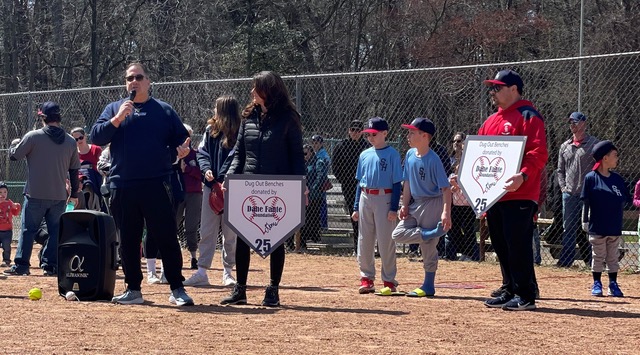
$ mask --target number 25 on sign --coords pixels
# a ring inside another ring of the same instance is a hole
[[[269,252],[271,249],[271,243],[270,239],[256,239],[256,249],[259,250],[263,251],[265,253],[269,253]]]
[[[475,201],[474,208],[478,214],[479,213],[486,209],[487,199],[483,198],[477,198]]]

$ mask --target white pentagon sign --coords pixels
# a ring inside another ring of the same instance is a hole
[[[520,171],[526,140],[527,136],[490,136],[470,135],[466,138],[458,174],[458,180],[465,196],[470,203],[478,218],[502,197],[507,192],[503,188],[507,179]]]
[[[292,235],[298,229],[304,224],[305,208],[305,192],[306,182],[304,176],[290,175],[249,175],[235,174],[228,175],[226,181],[227,187],[224,204],[225,222],[237,233],[238,237],[245,241],[252,249],[265,258]]]

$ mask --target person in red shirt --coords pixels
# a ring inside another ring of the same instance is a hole
[[[21,206],[19,203],[15,203],[7,198],[8,194],[8,187],[4,182],[0,182],[0,242],[3,248],[2,259],[2,263],[0,266],[5,267],[9,267],[11,263],[11,244],[13,236],[13,225],[12,220],[14,216],[18,216],[21,211]]]
[[[98,171],[97,167],[100,156],[102,152],[102,148],[100,146],[93,144],[89,144],[86,134],[84,129],[80,127],[76,127],[71,130],[71,134],[76,141],[80,161],[83,168],[88,167],[87,165],[91,164],[90,168]]]
[[[545,128],[543,118],[531,102],[522,99],[523,82],[519,74],[511,70],[503,70],[497,73],[495,79],[483,81],[489,88],[489,94],[494,105],[498,107],[498,111],[489,117],[479,129],[478,135],[499,136],[527,136],[520,171],[507,179],[504,188],[507,192],[502,198],[487,211],[487,218],[491,240],[501,265],[504,283],[504,289],[501,294],[486,301],[485,306],[493,308],[502,308],[506,310],[532,310],[536,308],[535,298],[533,250],[532,245],[533,240],[534,216],[538,208],[541,179],[548,156]]]

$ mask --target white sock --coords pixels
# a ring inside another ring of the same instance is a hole
[[[155,258],[151,259],[148,258],[147,261],[147,271],[149,275],[156,274],[156,260]]]

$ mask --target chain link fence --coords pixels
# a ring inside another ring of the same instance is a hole
[[[453,150],[452,139],[457,131],[475,135],[481,123],[494,111],[482,81],[493,77],[499,69],[509,68],[519,72],[524,81],[524,98],[533,101],[545,119],[550,156],[546,169],[548,180],[545,202],[541,206],[537,227],[541,240],[541,265],[555,265],[558,259],[563,236],[562,215],[562,196],[555,177],[560,144],[572,137],[566,119],[571,112],[580,110],[587,116],[588,132],[598,138],[613,140],[619,149],[620,161],[617,171],[623,176],[632,195],[636,182],[640,177],[638,136],[640,104],[640,52],[548,60],[441,68],[283,77],[301,113],[307,144],[312,135],[321,135],[330,160],[334,157],[336,147],[346,138],[350,122],[355,119],[366,122],[369,117],[383,116],[390,124],[388,140],[403,156],[408,148],[401,124],[410,122],[414,117],[429,117],[435,122],[437,129],[435,140],[446,152],[442,158],[446,161]],[[126,95],[124,86],[8,94],[0,95],[0,136],[2,153],[6,151],[11,140],[22,136],[36,125],[37,105],[52,99],[61,105],[64,127],[68,130],[76,126],[90,128],[108,103]],[[248,103],[251,79],[240,79],[163,83],[153,83],[153,95],[171,104],[186,123],[190,124],[196,133],[203,132],[216,98],[224,94],[233,94],[243,103]],[[335,176],[335,170],[343,168],[355,170],[357,161],[352,159],[340,166],[332,165],[327,174],[333,186],[326,194],[326,204],[314,218],[321,218],[320,241],[340,242],[352,248],[353,227],[346,209],[342,186]],[[471,220],[472,225],[442,239],[441,252],[443,259],[477,259],[482,256],[492,257],[490,243],[484,244],[482,222],[471,218],[472,210],[460,208],[452,221],[458,227]],[[621,249],[621,269],[634,271],[639,269],[638,212],[631,204],[624,211],[624,234]],[[8,154],[2,154],[0,161],[0,179],[9,182],[11,199],[19,202],[26,175],[26,162],[9,162]],[[575,265],[582,265],[590,259],[589,244],[584,234],[579,231]],[[579,82],[581,82],[581,108],[577,107]],[[15,219],[14,239],[18,236],[19,220]],[[316,241],[315,236],[302,235],[303,240]],[[579,230],[581,225],[577,224],[566,228]],[[401,250],[413,252],[405,246]]]

